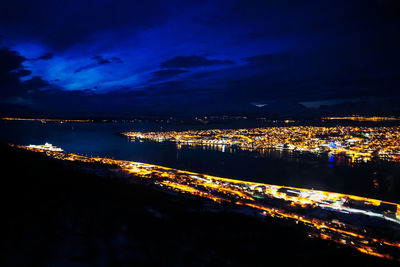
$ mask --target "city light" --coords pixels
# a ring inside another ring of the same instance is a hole
[[[343,155],[351,160],[351,162],[357,162],[362,161],[367,162],[376,159],[394,161],[400,161],[400,126],[386,127],[365,127],[347,126],[325,127],[303,126],[295,126],[291,127],[275,127],[244,129],[222,129],[159,132],[127,132],[123,134],[133,140],[137,139],[150,140],[159,142],[170,141],[182,145],[194,146],[219,147],[226,146],[230,148],[239,148],[243,150],[257,151],[261,153],[267,149],[294,151],[302,152],[306,151],[318,154],[327,153],[337,156]]]
[[[370,117],[356,116],[348,116],[344,117],[325,117],[321,119],[326,120],[349,120],[363,122],[372,122],[391,121],[399,121],[400,119],[400,118],[390,117],[384,117],[374,116]]]
[[[39,118],[17,118],[3,117],[5,118],[0,118],[1,120],[10,121],[36,121],[44,123],[51,122],[63,123],[68,122],[74,122],[83,123],[92,122],[92,120],[87,120],[69,119],[57,119]]]
[[[104,168],[113,168],[121,171],[123,175],[129,174],[133,177],[143,178],[159,186],[180,192],[206,198],[219,203],[226,203],[230,205],[248,207],[257,211],[264,216],[283,218],[302,223],[310,228],[309,236],[333,241],[339,244],[352,247],[363,253],[384,258],[391,258],[399,254],[400,242],[392,233],[398,230],[400,226],[400,204],[352,195],[284,186],[273,185],[218,177],[149,164],[98,157],[89,157],[65,152],[60,148],[55,147],[50,144],[43,145],[15,146],[23,149],[43,153],[50,157],[56,158],[61,160],[104,164]]]

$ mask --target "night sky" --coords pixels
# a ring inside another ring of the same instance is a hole
[[[400,52],[400,4],[398,0],[360,1],[214,1],[145,1],[95,0],[91,1],[73,0],[65,1],[43,0],[4,0],[0,10],[0,111],[4,115],[95,116],[233,114],[249,113],[291,115],[309,115],[354,113],[400,115]]]

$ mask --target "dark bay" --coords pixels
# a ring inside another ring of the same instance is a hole
[[[317,189],[357,195],[400,203],[400,164],[391,162],[375,162],[348,164],[344,158],[333,158],[326,155],[316,155],[309,153],[291,153],[287,151],[267,151],[263,154],[245,151],[227,149],[223,152],[213,148],[191,147],[183,146],[179,148],[176,144],[168,142],[162,143],[148,141],[142,142],[137,141],[131,142],[119,133],[127,131],[158,131],[221,128],[236,128],[253,126],[241,124],[178,125],[150,122],[122,123],[50,123],[11,121],[1,121],[0,126],[0,142],[24,145],[49,143],[61,147],[66,151],[86,155],[107,157],[148,163],[219,176],[273,184]]]

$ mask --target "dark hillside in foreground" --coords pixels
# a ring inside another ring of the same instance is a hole
[[[1,243],[0,266],[170,266],[237,266],[265,266],[276,264],[281,266],[292,265],[322,266],[347,265],[351,262],[357,266],[379,266],[396,263],[364,255],[352,249],[339,246],[326,241],[307,238],[306,228],[284,220],[240,214],[227,207],[223,207],[205,200],[177,194],[171,194],[162,191],[155,186],[138,183],[129,183],[121,178],[112,178],[107,175],[101,177],[90,174],[77,165],[47,158],[42,155],[16,149],[1,144],[0,152],[2,156],[1,167],[2,172],[0,185],[2,225],[0,229]]]

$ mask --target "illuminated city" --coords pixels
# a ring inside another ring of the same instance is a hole
[[[74,122],[83,123],[92,122],[92,120],[87,120],[89,119],[84,120],[72,119],[58,119],[40,118],[19,118],[3,117],[5,118],[0,118],[1,120],[8,121],[35,121],[43,123],[52,122],[63,123],[70,122]]]
[[[373,116],[372,117],[356,116],[347,116],[345,117],[325,117],[321,119],[324,120],[347,120],[363,122],[373,122],[392,121],[399,121],[400,119],[400,118],[392,117]]]
[[[348,126],[326,127],[300,126],[295,126],[291,127],[276,127],[245,129],[222,129],[191,131],[147,132],[127,132],[122,134],[130,138],[149,140],[160,142],[168,141],[175,142],[179,145],[202,146],[220,147],[224,149],[241,148],[239,149],[262,152],[267,149],[273,149],[303,152],[322,153],[327,153],[337,156],[342,155],[350,158],[352,162],[367,161],[379,159],[394,161],[400,161],[400,127],[362,127]]]
[[[348,266],[391,266],[400,264],[400,0],[293,1],[249,0],[218,1],[134,0],[59,1],[47,0],[1,0],[0,14],[0,167],[3,171],[0,180],[1,239],[0,266],[305,266],[309,267]]]
[[[117,168],[124,173],[153,182],[161,187],[169,188],[184,194],[189,194],[209,199],[222,204],[248,207],[257,211],[262,215],[292,220],[310,227],[309,237],[314,237],[333,241],[339,244],[352,247],[363,253],[383,258],[391,259],[399,255],[400,245],[399,237],[389,234],[394,231],[398,231],[400,226],[400,204],[351,195],[307,189],[273,185],[230,179],[174,169],[160,166],[135,162],[96,157],[88,157],[65,152],[60,148],[48,144],[42,145],[18,146],[17,147],[36,152],[40,152],[57,159],[68,161],[105,164],[109,168]]]

